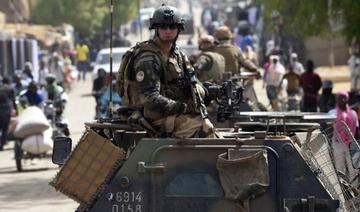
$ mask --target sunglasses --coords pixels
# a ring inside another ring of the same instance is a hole
[[[160,27],[159,28],[163,30],[169,29],[172,30],[176,29],[179,27],[175,24],[162,24],[158,26]]]

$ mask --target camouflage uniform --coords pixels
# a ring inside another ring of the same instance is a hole
[[[170,53],[168,60],[165,62],[165,55],[162,54],[160,49],[154,41],[150,40],[147,45],[154,49],[154,51],[146,51],[142,52],[135,58],[134,63],[135,79],[138,85],[139,100],[142,107],[144,116],[156,129],[173,137],[181,137],[179,138],[200,136],[205,137],[215,137],[214,128],[209,120],[203,120],[197,113],[192,99],[190,82],[185,74],[185,62],[178,48],[174,48]],[[154,53],[159,51],[159,54]]]
[[[214,51],[222,55],[225,59],[225,70],[233,73],[234,74],[239,74],[240,72],[240,68],[242,67],[252,72],[257,72],[258,68],[251,62],[245,59],[243,54],[240,48],[230,43],[230,39],[222,42],[216,46],[215,45]]]
[[[251,62],[251,61],[246,59],[243,53],[239,47],[231,44],[232,34],[230,30],[227,26],[221,26],[216,30],[215,37],[219,43],[214,48],[214,52],[221,54],[225,59],[225,72],[231,72],[233,76],[241,73],[241,68],[245,68],[247,70],[251,72],[256,72],[259,78],[260,77],[260,73],[256,65]],[[243,83],[244,91],[244,98],[250,100],[249,102],[254,110],[259,110],[264,107],[259,103],[255,91],[253,87],[253,80],[248,80]]]
[[[245,59],[245,57],[243,53],[239,47],[232,44],[231,45],[231,40],[233,36],[231,31],[230,30],[227,26],[222,26],[217,29],[215,33],[215,37],[217,40],[219,44],[215,46],[214,51],[222,55],[225,59],[225,69],[227,72],[231,72],[234,74],[239,74],[240,72],[240,68],[243,67],[249,71],[253,72],[257,72],[258,70],[257,66],[255,65],[250,61]]]
[[[194,63],[194,67],[196,67],[197,71],[197,75],[198,79],[202,82],[208,81],[209,82],[218,83],[222,83],[223,79],[223,74],[225,71],[225,60],[223,56],[217,53],[208,51],[204,51],[206,52],[202,52],[196,61],[195,65]]]

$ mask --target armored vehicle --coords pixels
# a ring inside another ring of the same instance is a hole
[[[217,129],[221,138],[213,139],[198,138],[178,139],[159,137],[155,136],[139,122],[135,123],[123,122],[119,119],[86,123],[86,131],[71,154],[71,140],[60,136],[54,144],[53,162],[64,165],[51,183],[54,187],[79,203],[79,211],[119,212],[128,211],[136,212],[145,211],[253,211],[278,212],[317,211],[321,212],[342,211],[358,211],[359,206],[357,188],[354,184],[357,179],[349,179],[335,170],[329,141],[333,135],[326,133],[325,124],[333,122],[336,118],[327,114],[309,113],[269,112],[238,112],[235,118],[246,118],[251,121],[236,122],[233,128]]]

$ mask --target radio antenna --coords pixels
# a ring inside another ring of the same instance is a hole
[[[113,41],[112,37],[113,31],[113,13],[114,9],[113,0],[111,0],[110,5],[110,85],[109,83],[110,89],[109,106],[108,110],[109,114],[109,118],[111,119],[112,118],[113,102],[112,96],[113,92],[112,80],[113,74],[113,53],[112,55]]]

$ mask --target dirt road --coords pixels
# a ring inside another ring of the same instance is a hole
[[[25,161],[25,172],[16,172],[13,147],[14,143],[11,141],[5,146],[5,150],[0,152],[0,212],[17,212],[21,211],[32,212],[61,212],[74,211],[77,207],[77,203],[60,193],[55,191],[54,188],[48,185],[59,169],[56,165],[52,164],[50,158],[39,160],[30,161]],[[73,90],[69,95],[69,101],[66,107],[65,117],[69,120],[71,133],[73,141],[77,141],[83,131],[84,121],[90,121],[94,116],[94,111],[95,103],[93,98],[90,94],[91,86],[90,76],[88,76],[88,81],[77,83]]]

